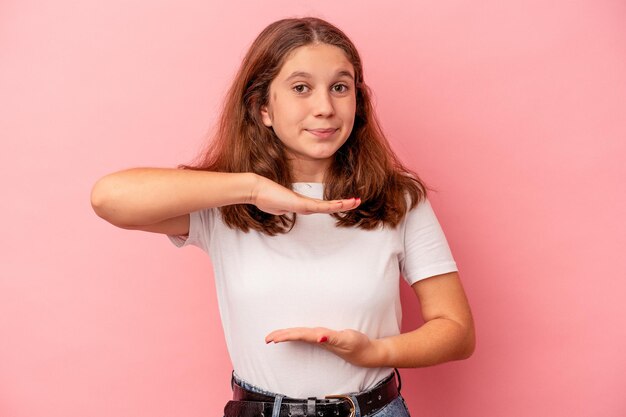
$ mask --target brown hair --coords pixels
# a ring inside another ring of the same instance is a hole
[[[364,82],[361,59],[354,45],[341,30],[320,18],[281,19],[269,25],[258,36],[249,49],[227,94],[215,136],[195,165],[181,165],[180,168],[221,172],[252,172],[270,179],[292,190],[292,176],[284,147],[273,131],[262,123],[260,108],[268,103],[270,82],[276,77],[289,53],[299,47],[315,43],[324,43],[338,47],[344,51],[355,71],[356,111],[353,129],[349,137],[338,151],[324,177],[324,199],[336,199],[357,196],[363,201],[357,209],[332,215],[337,219],[336,225],[343,227],[354,226],[369,230],[382,225],[395,227],[409,210],[426,198],[426,186],[415,173],[404,167],[389,145],[376,118],[370,99],[370,90]],[[296,215],[274,215],[264,212],[250,204],[238,204],[220,207],[224,222],[229,226],[247,232],[250,228],[270,235],[288,232],[295,223]]]

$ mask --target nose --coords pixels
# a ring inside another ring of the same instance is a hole
[[[316,94],[313,95],[313,112],[316,117],[326,117],[330,116],[334,114],[334,107],[332,99],[330,92],[323,90],[318,90]]]

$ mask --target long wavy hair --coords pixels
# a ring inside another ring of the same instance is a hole
[[[340,29],[319,18],[307,17],[278,20],[266,27],[251,45],[227,94],[214,137],[193,165],[179,165],[184,169],[237,173],[250,172],[266,177],[292,190],[293,177],[284,146],[271,127],[264,126],[261,116],[261,107],[268,104],[270,85],[291,52],[302,46],[319,43],[332,45],[342,49],[355,70],[356,111],[353,129],[347,140],[335,154],[332,162],[324,176],[324,199],[336,199],[357,196],[363,201],[358,208],[347,212],[332,214],[338,227],[359,227],[368,231],[382,225],[393,227],[399,224],[406,213],[426,197],[427,186],[421,181],[416,173],[406,168],[392,150],[379,125],[370,98],[370,91],[363,78],[362,62],[354,45]],[[295,223],[297,215],[273,215],[262,211],[252,204],[238,204],[220,207],[223,220],[228,226],[247,232],[251,229],[270,235],[289,232]]]

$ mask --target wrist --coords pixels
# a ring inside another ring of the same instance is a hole
[[[255,173],[249,172],[251,173],[245,173],[246,177],[246,192],[243,203],[246,204],[256,204],[258,193],[259,187],[262,181],[262,177]]]
[[[369,367],[393,367],[391,364],[392,360],[391,356],[393,351],[392,346],[388,338],[381,338],[379,339],[375,339],[371,341],[372,345],[372,352],[373,352],[371,364]]]

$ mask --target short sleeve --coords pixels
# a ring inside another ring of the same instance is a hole
[[[404,256],[400,261],[401,273],[409,285],[426,278],[437,275],[457,271],[457,266],[449,247],[447,240],[428,199],[424,199],[414,208],[407,213],[404,225]]]
[[[167,235],[171,242],[178,248],[191,245],[199,247],[208,253],[209,239],[212,233],[214,222],[214,218],[215,214],[214,209],[206,209],[189,213],[190,216],[189,235]]]

